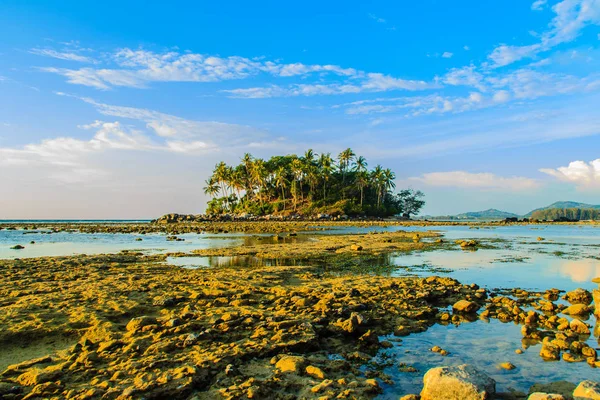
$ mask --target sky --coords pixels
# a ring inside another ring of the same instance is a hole
[[[0,10],[0,219],[53,218],[154,218],[169,212],[202,213],[207,199],[202,189],[216,162],[237,163],[246,151],[258,157],[314,151],[336,154],[348,147],[368,159],[370,167],[381,164],[397,172],[397,187],[424,190],[427,203],[422,214],[443,215],[494,208],[522,214],[561,199],[600,204],[600,0],[383,1],[255,2],[63,1],[59,2],[2,0]]]

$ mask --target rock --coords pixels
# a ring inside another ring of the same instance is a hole
[[[512,370],[516,368],[517,367],[513,364],[509,362],[505,362],[500,364],[499,363],[499,368],[506,370]]]
[[[456,313],[473,313],[479,310],[480,307],[477,303],[466,300],[460,300],[453,305],[453,311]]]
[[[594,289],[592,293],[595,309],[594,313],[596,314],[594,315],[600,316],[600,290],[598,289]]]
[[[560,348],[552,344],[548,341],[543,341],[542,346],[540,351],[540,355],[544,360],[548,361],[559,360],[560,358]]]
[[[350,246],[350,249],[354,251],[359,251],[363,250],[363,246],[354,244]]]
[[[307,375],[311,376],[317,379],[321,379],[321,380],[325,378],[325,374],[324,373],[320,368],[310,365],[306,367],[306,371]]]
[[[16,246],[12,246],[10,249],[16,250],[20,250],[25,248],[24,246],[20,245],[14,245]]]
[[[587,380],[582,382],[574,389],[573,396],[577,399],[587,399],[600,400],[600,384],[592,381]]]
[[[488,376],[477,370],[473,367],[467,364],[454,367],[442,367],[430,369],[425,375],[423,379],[424,385],[421,395],[421,400],[483,400],[488,399],[490,395],[494,394],[496,382]]]
[[[61,376],[63,372],[57,371],[47,371],[36,368],[33,368],[17,377],[17,382],[24,386],[32,386],[51,381],[55,380]]]
[[[563,298],[572,304],[583,304],[587,305],[591,304],[592,300],[592,294],[586,290],[581,288],[579,288],[574,290],[567,293]]]
[[[580,320],[574,319],[569,324],[571,330],[576,333],[585,335],[590,334],[589,326]]]
[[[157,324],[157,322],[155,318],[148,316],[142,316],[140,317],[134,318],[127,324],[126,329],[127,331],[132,333],[136,332],[140,330],[144,327],[149,325],[153,325]]]
[[[552,394],[537,392],[536,392],[529,395],[528,400],[565,400],[567,399],[563,396],[559,394]]]
[[[575,384],[567,381],[557,381],[544,384],[535,384],[530,388],[529,393],[549,393],[561,395],[569,400],[572,396],[573,391],[575,388]]]
[[[400,398],[399,400],[419,400],[422,398],[418,395],[412,394],[408,394],[410,395],[406,395]]]
[[[582,304],[575,304],[568,307],[562,311],[563,314],[570,315],[585,315],[589,314],[592,310],[588,305]]]
[[[289,356],[285,355],[275,365],[276,368],[282,372],[288,372],[299,373],[302,371],[303,367],[306,362],[305,358],[300,356]]]

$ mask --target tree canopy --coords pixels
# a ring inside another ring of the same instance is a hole
[[[345,214],[352,216],[388,216],[401,214],[406,217],[418,213],[425,203],[423,192],[405,189],[395,193],[395,172],[378,164],[369,171],[367,159],[357,155],[349,148],[341,152],[335,159],[330,153],[316,154],[311,148],[301,155],[274,156],[267,160],[255,158],[249,153],[245,154],[238,165],[230,166],[222,161],[216,165],[211,176],[205,181],[204,193],[211,197],[207,209],[209,214],[246,213],[255,215],[278,214],[287,215],[291,214],[312,215],[320,213],[335,215]]]
[[[600,219],[600,209],[584,208],[550,208],[552,209],[538,210],[533,212],[531,216],[532,219],[552,221],[556,221],[567,220],[571,221],[590,220],[596,220]]]

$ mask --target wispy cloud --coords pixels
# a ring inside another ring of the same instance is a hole
[[[225,92],[235,97],[255,98],[274,97],[304,96],[399,90],[424,90],[438,85],[434,83],[417,80],[403,79],[380,73],[372,73],[334,65],[310,65],[299,63],[286,64],[277,62],[252,59],[236,56],[228,57],[210,56],[193,53],[181,53],[175,52],[159,53],[143,50],[122,49],[112,55],[111,60],[119,68],[94,68],[90,67],[75,69],[52,67],[41,67],[42,71],[58,74],[66,77],[69,83],[93,87],[104,90],[120,86],[136,88],[147,88],[152,82],[215,82],[229,80],[238,80],[262,74],[266,74],[280,78],[301,77],[326,74],[335,78],[333,83],[303,83],[286,86],[270,85],[271,86],[234,89]]]
[[[562,0],[554,5],[551,10],[556,14],[549,25],[549,30],[541,34],[539,42],[529,45],[518,46],[502,44],[494,49],[489,58],[492,63],[491,67],[500,67],[505,66],[517,61],[537,55],[538,53],[546,51],[560,44],[574,40],[580,35],[582,30],[589,25],[600,25],[600,0]],[[533,3],[532,8],[537,9],[543,6],[543,2],[537,1]]]
[[[35,48],[28,51],[32,54],[48,57],[64,60],[71,61],[81,62],[86,63],[96,63],[97,61],[90,57],[81,55],[74,52],[65,52],[59,51],[52,49],[45,49]]]
[[[547,0],[536,0],[532,3],[531,8],[532,10],[539,11],[543,10],[547,3]]]
[[[446,52],[448,51],[444,52],[443,52],[441,56],[443,58],[451,58],[453,57],[453,53],[451,52]]]
[[[385,24],[387,22],[386,19],[379,17],[369,12],[368,17],[371,19],[377,22],[378,23]]]
[[[409,178],[412,180],[418,181],[429,186],[440,187],[468,188],[479,189],[520,191],[536,189],[540,186],[539,182],[533,179],[515,176],[511,177],[504,177],[489,173],[474,173],[463,171],[449,171],[447,172],[438,172],[426,173],[418,177]]]

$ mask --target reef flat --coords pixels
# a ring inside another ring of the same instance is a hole
[[[394,346],[403,336],[423,332],[435,324],[457,325],[475,320],[492,318],[523,325],[523,348],[541,344],[540,356],[545,359],[587,363],[592,367],[598,366],[596,351],[583,341],[590,335],[590,326],[578,319],[569,320],[560,314],[583,315],[592,313],[592,294],[584,290],[566,295],[571,307],[557,302],[561,291],[529,292],[519,289],[491,291],[447,277],[383,277],[364,271],[348,272],[336,267],[336,258],[359,258],[389,252],[421,251],[448,246],[467,249],[479,246],[477,242],[444,243],[434,232],[390,232],[359,235],[324,235],[316,240],[265,244],[201,251],[196,253],[310,258],[329,253],[330,269],[319,266],[236,267],[189,270],[167,264],[167,255],[146,255],[134,252],[89,256],[49,257],[0,261],[0,396],[7,399],[61,398],[80,399],[210,399],[265,398],[284,399],[307,398],[375,398],[392,379],[376,366],[366,369],[379,351]],[[525,398],[525,394],[511,393],[509,398]],[[444,356],[445,349],[435,347],[430,349]],[[393,339],[380,339],[393,333]]]

